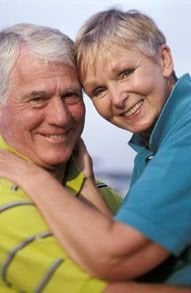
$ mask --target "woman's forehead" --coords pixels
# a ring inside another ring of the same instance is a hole
[[[96,43],[92,44],[85,49],[82,54],[82,57],[78,65],[79,71],[79,75],[82,82],[83,84],[83,80],[86,79],[87,75],[91,74],[92,75],[96,75],[96,71],[101,69],[104,70],[104,66],[105,67],[112,62],[112,63],[119,60],[120,59],[127,58],[127,56],[134,54],[140,53],[140,50],[131,44],[121,44],[114,42],[111,41],[113,40],[107,40],[100,44]]]
[[[126,58],[130,55],[131,57],[133,54],[137,54],[141,53],[142,54],[136,47],[132,48],[123,46],[115,45],[112,46],[110,45],[106,46],[101,46],[95,50],[91,51],[90,49],[89,52],[84,57],[84,61],[88,69],[93,68],[99,67],[103,67],[114,60],[125,58]]]

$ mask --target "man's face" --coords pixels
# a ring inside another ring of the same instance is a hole
[[[0,110],[0,132],[6,142],[35,163],[46,168],[50,168],[67,162],[71,155],[74,147],[80,136],[83,129],[84,123],[85,109],[82,97],[81,87],[78,80],[77,74],[74,68],[67,65],[55,64],[47,64],[40,61],[32,56],[27,47],[22,46],[19,57],[10,75],[10,83],[8,93],[7,103],[5,106],[1,105]]]

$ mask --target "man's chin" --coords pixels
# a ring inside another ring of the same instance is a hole
[[[51,162],[48,162],[42,166],[41,167],[45,169],[50,170],[50,171],[55,169],[58,168],[59,168],[66,165],[68,161],[67,159],[66,161],[62,161],[54,162],[55,161]]]
[[[41,167],[50,171],[60,167],[61,166],[66,165],[69,160],[70,160],[72,153],[72,151],[70,150],[65,150],[65,152],[64,153],[60,151],[61,152],[56,152],[46,151],[43,153],[42,154],[42,149],[38,154],[32,161]]]
[[[57,168],[61,168],[59,167],[65,166],[70,159],[71,157],[71,153],[70,156],[69,156],[55,160],[47,160],[44,165],[45,166],[41,166],[44,168],[48,170],[55,170]]]

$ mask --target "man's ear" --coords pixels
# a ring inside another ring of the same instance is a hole
[[[2,114],[4,105],[2,105],[4,104],[0,102],[0,123],[1,125]]]
[[[3,105],[0,101],[0,116],[2,111]]]
[[[162,46],[161,44],[159,51],[160,49],[160,61],[163,74],[163,76],[168,77],[171,75],[174,69],[173,57],[172,59],[172,57],[170,48],[165,44],[163,44]]]

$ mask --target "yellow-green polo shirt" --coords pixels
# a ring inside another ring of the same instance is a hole
[[[51,233],[48,226],[34,204],[23,190],[10,181],[1,178],[0,181],[0,245],[0,267],[1,271],[0,284],[0,292],[4,293],[19,292],[68,293],[99,293],[104,291],[106,283],[90,276],[73,262]],[[75,195],[78,193],[82,185],[84,179],[83,175],[77,168],[71,159],[67,171],[65,185],[72,189]],[[97,183],[105,200],[114,213],[119,207],[121,200],[117,193],[102,183]],[[0,148],[16,153],[12,148],[5,143],[0,136]]]

